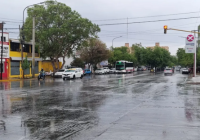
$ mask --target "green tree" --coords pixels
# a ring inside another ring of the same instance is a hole
[[[143,48],[145,47],[141,47],[134,45],[132,47],[132,52],[134,53],[138,63],[138,65],[146,65],[147,63],[147,56],[146,58],[147,54],[147,49]]]
[[[71,62],[71,66],[74,66],[84,68],[85,67],[85,63],[83,62],[81,58],[76,58]]]
[[[27,57],[28,56],[26,56],[22,63],[23,77],[24,79],[24,71],[29,68],[30,68],[30,62],[28,62]]]
[[[109,62],[110,63],[114,65],[115,65],[115,62],[120,60],[124,60],[132,62],[136,65],[136,59],[134,55],[135,54],[131,54],[127,47],[122,46],[122,47],[113,48],[113,50],[109,52],[111,53],[111,54],[108,60]]]
[[[58,70],[59,68],[58,58],[63,58],[63,62],[62,67],[64,66],[65,62],[65,57],[72,55],[73,51],[80,48],[83,42],[90,37],[97,37],[97,33],[100,29],[98,25],[94,24],[89,20],[85,18],[82,18],[80,14],[75,11],[71,10],[71,8],[64,4],[53,0],[49,0],[43,5],[36,5],[33,7],[28,9],[28,16],[25,22],[23,32],[27,41],[30,41],[32,38],[32,21],[33,17],[36,17],[35,24],[36,44],[40,47],[40,51],[41,55],[45,58],[50,58],[53,66],[54,72]]]
[[[179,64],[182,66],[186,67],[187,66],[192,66],[193,64],[194,58],[194,54],[186,53],[185,54],[185,50],[183,48],[179,48],[177,51],[178,63]]]
[[[80,56],[82,60],[88,64],[89,64],[89,69],[92,64],[95,68],[96,66],[99,62],[100,62],[108,59],[110,55],[110,53],[108,49],[107,49],[105,44],[103,42],[96,38],[91,38],[89,39],[82,44],[83,46],[83,47],[80,51]]]
[[[161,67],[165,67],[169,65],[170,61],[170,53],[166,50],[162,48],[156,46],[154,49],[148,48],[145,50],[147,51],[146,60],[147,64],[148,64],[152,67],[156,67],[154,68]]]

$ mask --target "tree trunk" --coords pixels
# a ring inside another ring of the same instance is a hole
[[[24,80],[24,70],[22,68],[22,77]]]
[[[63,55],[63,63],[61,67],[63,70],[63,66],[65,65],[65,57]]]
[[[56,58],[56,60],[57,70],[59,70],[60,69],[59,64],[58,58]]]
[[[54,78],[55,70],[56,70],[55,66],[54,59],[52,60],[51,58],[51,62],[53,67],[53,76]]]

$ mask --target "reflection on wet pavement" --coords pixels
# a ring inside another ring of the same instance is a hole
[[[136,73],[123,75],[124,74],[96,75],[87,75],[82,79],[64,81],[61,79],[46,79],[45,81],[29,80],[0,83],[1,87],[0,104],[0,136],[1,140],[22,140],[31,139],[40,140],[47,139],[51,140],[58,139],[60,140],[73,139],[81,140],[86,139],[105,140],[103,139],[114,140],[120,139],[149,140],[159,140],[166,139],[175,140],[179,139],[184,140],[199,140],[200,136],[200,87],[197,85],[192,85],[185,82],[188,76],[177,73],[172,76],[165,76],[161,73],[157,74],[146,72],[134,72]]]

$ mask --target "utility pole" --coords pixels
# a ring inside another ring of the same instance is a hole
[[[195,31],[199,32],[197,31],[199,30],[193,30],[194,32],[194,37],[195,43],[195,47],[194,60],[193,73],[193,77],[196,77],[196,59],[197,47],[196,48],[197,43]]]
[[[23,44],[24,41],[22,37],[23,35],[22,36],[23,32],[23,31],[22,32],[19,24],[20,39],[21,53],[21,68],[22,68],[23,60],[23,45],[24,43]],[[23,75],[24,71],[22,69],[22,75]],[[23,30],[23,26],[22,29]],[[23,78],[24,78],[25,77],[23,77]]]
[[[33,23],[32,36],[32,77],[34,78],[35,77],[35,73],[34,69],[35,65],[35,17],[33,17]]]
[[[4,23],[2,21],[0,29],[1,27],[2,30],[1,43],[2,47],[1,45],[1,79],[2,81],[2,77],[3,67],[3,61],[2,63],[3,55],[3,25]]]

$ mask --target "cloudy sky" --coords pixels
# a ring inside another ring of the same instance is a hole
[[[144,47],[149,46],[154,46],[155,42],[160,42],[160,46],[169,46],[171,54],[175,55],[178,48],[183,48],[185,43],[184,37],[191,33],[180,32],[178,31],[167,31],[167,34],[164,34],[163,27],[164,25],[168,25],[169,28],[174,28],[186,30],[196,30],[200,22],[200,0],[122,0],[58,0],[58,2],[62,2],[69,6],[74,10],[80,13],[82,17],[90,19],[93,22],[100,25],[101,31],[99,34],[101,40],[106,43],[107,47],[112,46],[112,40],[116,37],[123,36],[118,38],[113,41],[113,47],[122,46],[127,42],[131,45],[137,43],[141,43]],[[23,10],[26,6],[37,3],[44,2],[40,0],[5,0],[1,1],[0,16],[0,21],[4,21],[6,22],[5,26],[6,30],[5,31],[10,33],[10,38],[17,38],[19,33],[18,29],[10,29],[13,28],[18,28],[22,24]],[[127,24],[118,24],[119,23],[127,23],[127,17],[128,19],[128,37],[127,34]],[[179,18],[189,18],[182,20]],[[168,20],[170,19],[178,19],[180,20]],[[119,25],[107,25],[109,24],[117,24]],[[159,20],[166,20],[164,21],[157,21]],[[145,22],[147,21],[154,21],[152,22]],[[25,17],[27,16],[25,12]],[[190,18],[195,17],[197,18]]]

